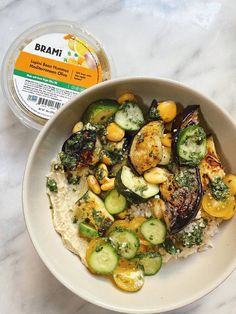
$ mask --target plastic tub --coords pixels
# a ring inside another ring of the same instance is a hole
[[[10,107],[17,117],[26,125],[33,128],[40,129],[56,111],[68,101],[85,89],[106,80],[110,79],[114,72],[111,63],[111,59],[100,43],[90,34],[81,28],[75,23],[64,21],[56,21],[52,22],[38,24],[29,29],[22,34],[12,43],[5,56],[2,69],[2,87],[4,95],[8,101]]]

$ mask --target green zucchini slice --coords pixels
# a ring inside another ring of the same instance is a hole
[[[162,258],[159,252],[145,252],[145,253],[141,253],[136,256],[135,261],[137,258],[138,265],[141,265],[143,269],[144,275],[148,276],[155,275],[160,269],[162,265]]]
[[[113,215],[113,214],[117,214],[123,211],[127,207],[127,203],[126,198],[115,189],[111,191],[110,191],[105,198],[105,206],[108,212]]]
[[[143,125],[144,121],[144,119],[142,111],[136,103],[129,102],[125,102],[116,113],[115,116],[115,121],[119,126],[125,130],[130,131],[137,131]]]
[[[140,244],[139,239],[136,234],[132,231],[128,229],[118,228],[117,228],[109,234],[108,237],[111,242],[116,249],[119,255],[127,259],[129,259],[133,258],[136,254],[138,250]]]
[[[159,219],[150,219],[142,223],[140,230],[145,239],[150,242],[150,243],[155,245],[160,244],[164,242],[166,237],[166,231],[167,229],[165,223],[163,222]]]
[[[79,231],[80,235],[84,236],[82,237],[91,238],[95,238],[99,237],[98,231],[94,228],[88,224],[84,223],[85,222],[80,222],[79,225]]]
[[[150,198],[158,194],[159,190],[159,189],[158,185],[151,184],[147,182],[146,182],[144,178],[140,176],[136,176],[129,167],[125,166],[124,166],[117,172],[115,183],[116,181],[116,187],[117,191],[126,197],[127,200],[132,203],[141,203],[146,201]]]
[[[201,160],[205,157],[207,149],[206,142],[206,134],[203,128],[198,125],[191,125],[181,130],[178,136],[177,145],[177,153],[180,159],[180,164],[186,164],[194,166],[199,164]]]
[[[107,122],[107,120],[115,114],[119,108],[119,106],[118,102],[112,99],[100,99],[90,104],[85,111],[83,115],[82,120],[86,125],[86,123],[97,124],[103,124]]]
[[[86,258],[89,268],[93,273],[105,275],[111,274],[116,267],[118,263],[118,256],[113,246],[109,243],[103,242],[105,243],[98,243],[93,249],[86,257]]]

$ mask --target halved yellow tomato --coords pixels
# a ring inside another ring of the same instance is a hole
[[[229,220],[230,219],[234,216],[236,208],[235,206],[233,210],[228,212],[229,213],[221,218],[224,220]]]
[[[125,267],[117,266],[113,273],[113,278],[116,285],[121,289],[125,291],[133,292],[137,291],[141,289],[144,283],[144,275],[142,270],[138,268],[132,267]]]
[[[228,218],[223,218],[225,217],[229,217],[232,215],[232,211],[234,211],[235,203],[235,199],[233,195],[229,194],[226,200],[217,200],[211,195],[210,191],[207,191],[204,195],[203,197],[202,204],[203,209],[211,216],[226,219],[230,219]]]

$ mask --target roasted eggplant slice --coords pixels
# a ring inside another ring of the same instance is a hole
[[[200,106],[198,105],[190,105],[186,107],[175,117],[175,118],[172,125],[172,133],[175,134],[177,133],[184,128],[189,126],[192,125],[199,124],[199,110]]]
[[[187,107],[177,115],[173,122],[172,129],[172,146],[174,158],[175,162],[181,165],[187,165],[194,166],[198,164],[204,156],[206,152],[206,136],[204,130],[199,125],[199,105],[192,105]]]
[[[137,173],[141,175],[145,171],[151,168],[156,166],[162,159],[162,146],[160,138],[162,137],[163,133],[163,126],[162,122],[158,121],[152,121],[142,127],[134,137],[130,149],[129,154],[129,158],[134,169]]]
[[[160,185],[160,191],[162,197],[166,203],[166,207],[164,213],[163,213],[165,221],[171,234],[177,233],[187,225],[197,215],[199,208],[202,196],[202,188],[200,176],[198,168],[182,167],[174,166],[172,169],[172,173],[164,183]]]
[[[153,120],[160,120],[160,116],[157,109],[158,103],[156,99],[153,99],[153,100],[148,111],[148,120],[152,121]]]
[[[97,139],[96,134],[96,129],[84,129],[72,135],[64,142],[64,143],[62,147],[62,151],[70,157],[75,159],[78,165],[84,166],[85,165],[89,165],[94,163],[94,153]]]

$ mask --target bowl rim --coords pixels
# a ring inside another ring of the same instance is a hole
[[[132,309],[124,307],[118,307],[96,299],[89,296],[81,289],[79,292],[75,290],[51,264],[47,256],[43,251],[38,243],[37,239],[31,227],[30,220],[28,215],[29,209],[27,192],[27,188],[29,180],[30,170],[33,162],[33,158],[39,145],[47,132],[58,116],[62,115],[65,110],[73,103],[77,101],[80,97],[97,90],[101,89],[105,86],[114,85],[131,81],[135,84],[137,82],[146,81],[160,83],[165,83],[171,86],[176,86],[205,99],[215,107],[236,127],[236,123],[226,110],[218,105],[209,97],[195,89],[185,84],[168,78],[151,76],[131,76],[129,77],[121,77],[100,83],[84,91],[68,102],[59,109],[40,131],[33,144],[29,154],[24,173],[22,187],[22,203],[23,213],[28,233],[32,243],[41,260],[56,279],[72,292],[83,299],[91,303],[106,309],[113,311],[125,313],[141,313],[149,314],[153,313],[153,309],[140,309],[134,308]],[[170,307],[163,307],[156,310],[155,313],[163,313],[175,310],[180,309],[191,304],[207,295],[225,281],[236,268],[236,258],[224,271],[218,279],[208,286],[208,288],[200,292],[193,297],[190,297]]]

